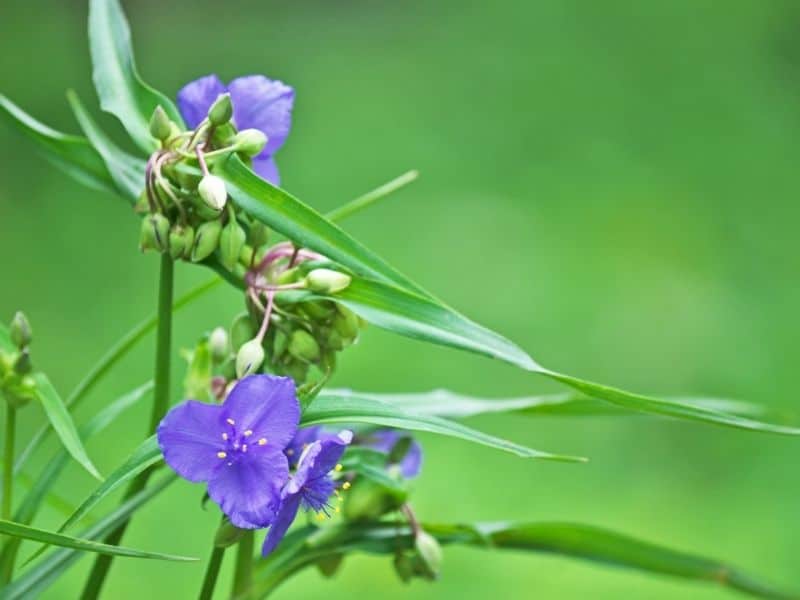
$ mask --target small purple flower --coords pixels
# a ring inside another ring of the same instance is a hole
[[[336,438],[338,434],[325,429],[321,426],[312,426],[299,429],[290,443],[286,448],[285,453],[289,462],[290,468],[296,468],[299,460],[303,452],[314,442],[328,440],[332,438]]]
[[[400,459],[396,466],[399,467],[401,475],[407,479],[412,479],[419,475],[421,470],[422,458],[422,450],[420,444],[406,433],[393,429],[380,429],[368,434],[362,444],[364,446],[386,454],[390,455],[397,444],[405,438],[411,438],[411,442],[406,452]]]
[[[273,156],[284,143],[288,136],[291,125],[291,113],[294,101],[294,89],[278,80],[272,80],[260,75],[245,76],[234,79],[226,87],[217,75],[209,75],[191,82],[182,88],[177,95],[178,104],[181,114],[189,127],[194,128],[205,118],[209,109],[218,96],[226,92],[230,93],[233,109],[233,121],[239,130],[252,128],[259,130],[267,136],[267,143],[263,151],[253,159],[253,169],[259,176],[276,185],[280,184],[280,178]]]
[[[352,432],[345,430],[336,435],[331,435],[308,446],[301,456],[295,473],[283,489],[280,508],[270,528],[262,548],[262,555],[265,556],[272,552],[285,535],[294,520],[301,505],[307,510],[327,513],[328,501],[336,488],[336,483],[328,474],[334,470],[346,447],[352,440]]]
[[[283,452],[296,433],[300,412],[292,378],[267,375],[253,375],[240,380],[221,406],[190,400],[185,401],[171,409],[161,422],[157,431],[157,439],[167,464],[182,477],[192,482],[207,482],[209,496],[236,527],[250,529],[268,526],[273,520],[280,505],[281,491],[288,479],[289,471],[287,460]]]

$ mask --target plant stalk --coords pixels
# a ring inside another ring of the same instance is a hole
[[[239,541],[238,546],[233,586],[231,595],[238,600],[250,600],[250,596],[249,591],[252,586],[252,572],[254,540],[254,530],[248,530]]]
[[[215,546],[212,551],[206,570],[201,590],[198,599],[201,600],[212,600],[214,590],[224,555],[225,548]]]
[[[2,508],[0,511],[0,516],[6,520],[10,520],[12,507],[13,468],[15,444],[16,422],[16,408],[12,406],[10,402],[6,402],[5,438],[4,447],[3,477],[2,492]]]
[[[166,252],[161,258],[157,313],[158,319],[156,338],[156,357],[154,379],[154,394],[150,420],[147,432],[148,436],[155,432],[156,428],[168,409],[170,392],[171,347],[172,327],[172,311],[174,280],[174,263]],[[81,600],[95,600],[99,597],[104,582],[112,563],[113,557],[108,555],[100,555],[95,560],[81,596]],[[136,495],[144,489],[154,469],[146,469],[131,482],[126,491],[123,502]],[[103,540],[106,544],[119,545],[130,520],[126,520]]]

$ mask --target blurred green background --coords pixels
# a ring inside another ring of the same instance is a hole
[[[225,79],[255,72],[282,79],[298,89],[293,133],[278,157],[286,187],[321,210],[332,208],[412,167],[421,170],[421,180],[382,205],[347,222],[346,228],[457,308],[517,341],[541,363],[569,373],[647,393],[715,395],[763,402],[779,417],[800,422],[796,401],[800,293],[797,243],[800,124],[800,7],[796,2],[675,0],[670,2],[588,1],[293,2],[127,1],[140,70],[147,81],[171,95],[189,79],[215,71]],[[425,436],[426,461],[413,503],[423,520],[453,521],[516,519],[582,521],[731,561],[798,590],[798,440],[646,418],[586,419],[492,417],[470,423],[537,448],[592,457],[582,466],[527,461],[454,441]],[[35,326],[35,360],[65,393],[114,340],[154,310],[157,257],[137,253],[138,222],[121,200],[83,189],[41,160],[29,142],[4,126],[0,130],[0,316],[24,307]],[[732,596],[723,590],[540,555],[505,554],[449,548],[441,582],[399,584],[387,559],[351,558],[333,582],[310,570],[287,584],[276,597],[345,598],[372,593],[388,599],[581,598],[716,599]],[[1,90],[40,119],[62,130],[77,131],[62,94],[69,86],[93,102],[83,1],[4,0],[0,10]],[[335,384],[374,391],[422,391],[440,386],[484,396],[536,394],[558,388],[497,362],[405,340],[371,328],[343,358]],[[124,542],[134,547],[206,557],[218,516],[200,510],[201,488],[181,481],[137,517]],[[116,560],[106,598],[190,598],[196,595],[205,566]],[[176,354],[205,330],[228,322],[242,305],[236,294],[221,288],[176,318]],[[101,471],[108,473],[142,438],[147,409],[143,404],[88,446]],[[124,391],[148,379],[152,364],[150,337],[78,412],[79,422]],[[44,597],[76,598],[91,561],[84,559]],[[71,466],[58,491],[77,503],[93,486],[88,475]],[[209,276],[184,264],[178,270],[179,291]],[[32,407],[22,415],[23,440],[43,417]],[[36,523],[55,527],[62,516],[45,510]],[[48,459],[53,446],[38,455],[31,475]],[[117,124],[104,116],[101,122],[121,138]],[[183,366],[176,360],[176,402]],[[219,590],[227,589],[231,557]]]

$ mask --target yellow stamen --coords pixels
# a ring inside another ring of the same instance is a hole
[[[322,521],[326,518],[324,513],[320,512],[321,513],[317,513],[316,516],[317,520]]]
[[[222,438],[223,440],[227,440],[228,438],[228,434],[226,433],[222,433]]]
[[[334,469],[337,473],[338,472],[342,471],[343,467],[341,464],[337,464]]]
[[[346,490],[350,489],[351,485],[352,484],[348,481],[345,481],[342,486],[342,489]]]
[[[244,436],[247,437],[251,436],[253,433],[253,431],[248,429],[244,432]]]
[[[229,418],[225,421],[231,425],[235,425],[235,421],[233,419]]]
[[[226,452],[222,451],[221,451],[217,453],[218,458],[223,459],[227,457],[227,456]]]
[[[334,509],[335,514],[336,513],[340,513],[341,511],[340,507],[338,506],[337,505]]]
[[[262,438],[258,440],[258,445],[262,446],[267,444],[267,440],[266,438]]]

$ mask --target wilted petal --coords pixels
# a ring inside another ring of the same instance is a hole
[[[232,420],[238,432],[251,430],[254,441],[265,437],[270,447],[282,450],[287,446],[296,433],[300,415],[300,408],[296,395],[294,382],[291,378],[269,375],[251,375],[240,380],[230,393],[222,408],[222,418]]]
[[[180,112],[189,127],[194,128],[206,118],[209,109],[218,96],[226,91],[225,86],[217,76],[212,74],[193,81],[186,85],[178,92],[177,99]]]
[[[220,507],[223,512],[236,527],[251,529],[268,526],[274,519],[280,500],[280,491],[288,478],[288,463],[282,452],[276,449],[265,449],[228,462],[224,459],[218,459],[218,465],[208,482],[208,494]]]
[[[207,481],[211,476],[219,461],[216,454],[225,448],[219,434],[222,429],[220,421],[222,411],[220,406],[208,404],[194,400],[188,400],[172,408],[160,423],[157,430],[157,439],[166,463],[183,478],[193,482]]]
[[[294,520],[299,509],[300,499],[300,495],[288,495],[281,505],[280,509],[271,526],[262,547],[262,556],[266,556],[272,552],[283,538]]]
[[[233,105],[234,120],[238,129],[254,128],[260,130],[268,136],[268,142],[261,156],[271,156],[282,146],[288,136],[291,125],[291,115],[294,99],[294,89],[280,81],[269,79],[261,75],[253,75],[238,78],[231,81],[228,87]]]
[[[252,164],[253,171],[262,178],[276,186],[280,186],[280,177],[277,166],[274,160],[271,156],[263,156],[261,155],[253,159]]]

